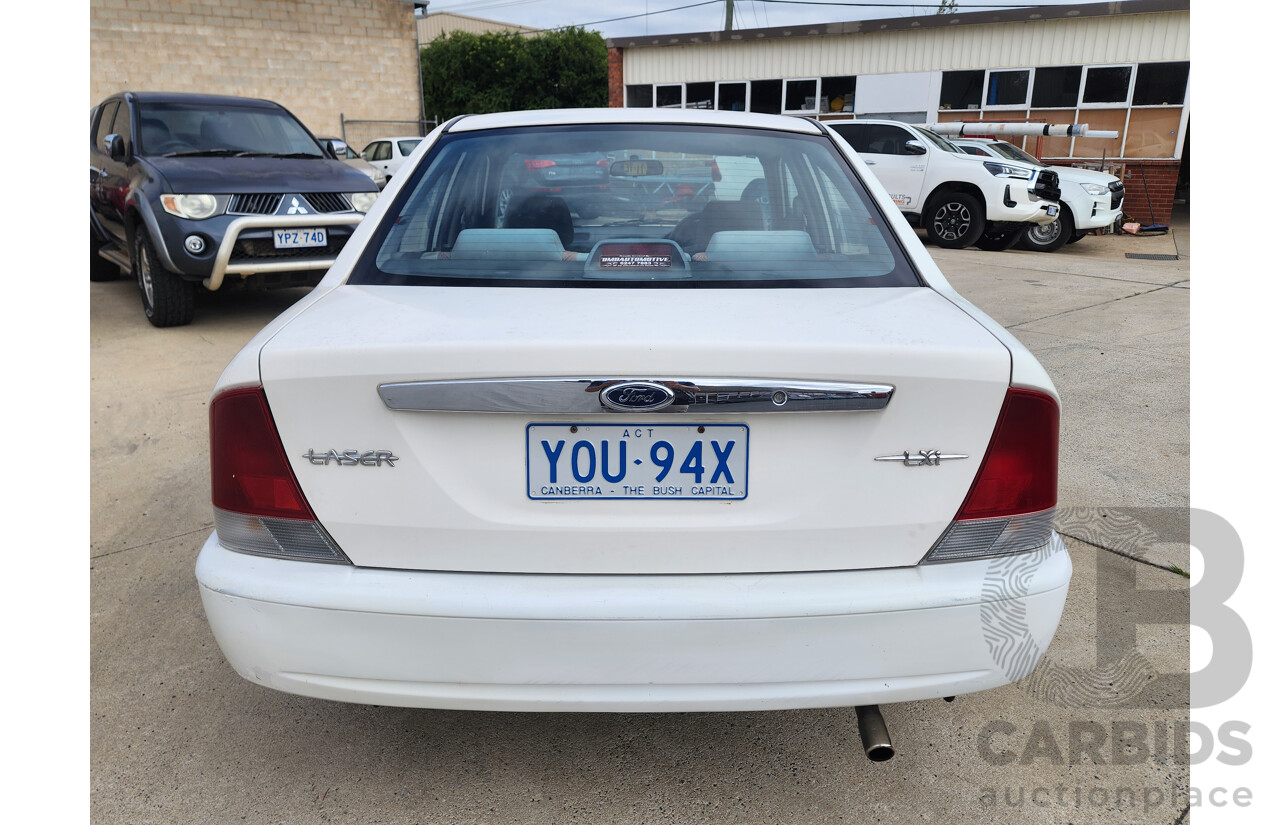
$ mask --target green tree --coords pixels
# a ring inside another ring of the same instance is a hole
[[[424,101],[428,117],[446,119],[458,114],[553,108],[598,107],[607,106],[607,48],[600,34],[575,27],[527,38],[513,32],[474,34],[457,31],[435,40],[420,51]]]

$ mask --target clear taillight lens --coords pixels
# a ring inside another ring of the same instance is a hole
[[[1009,389],[985,456],[964,503],[952,523],[922,562],[958,561],[1004,555],[1038,549],[1050,541],[1056,504],[1059,430],[1059,407],[1050,395],[1029,390]]]
[[[229,549],[252,554],[313,561],[350,563],[316,519],[289,465],[261,386],[227,391],[214,398],[210,410],[211,485],[216,527],[221,544]]]

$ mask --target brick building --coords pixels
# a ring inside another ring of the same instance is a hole
[[[1088,123],[1091,129],[1119,132],[1119,138],[1043,137],[1010,140],[1050,164],[1103,167],[1125,179],[1125,211],[1142,223],[1168,224],[1178,184],[1189,187],[1190,0],[1130,0],[1126,1],[1028,8],[608,40],[610,106],[711,108],[801,115],[820,118],[880,117],[915,123],[954,121],[1025,121],[1054,124]]]
[[[90,0],[90,107],[121,89],[212,93],[267,98],[288,107],[317,135],[342,135],[342,118],[396,121],[383,125],[370,124],[355,135],[348,124],[348,140],[359,148],[366,132],[416,133],[421,109],[414,3],[398,0]]]

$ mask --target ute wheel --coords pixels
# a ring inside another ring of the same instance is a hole
[[[954,192],[934,199],[926,211],[923,220],[928,239],[937,246],[950,249],[960,249],[975,244],[985,231],[986,221],[978,200],[971,195],[961,192]]]
[[[141,295],[144,311],[151,324],[157,327],[179,326],[189,324],[194,316],[195,294],[195,285],[170,272],[161,264],[152,242],[145,228],[140,226],[135,230],[133,266]]]
[[[980,249],[987,251],[1005,251],[1017,243],[1023,234],[1024,227],[1016,224],[1014,227],[997,231],[988,231],[976,241],[975,245]]]
[[[1031,251],[1052,252],[1062,247],[1071,238],[1075,235],[1073,219],[1069,210],[1064,208],[1060,211],[1058,219],[1049,224],[1028,226],[1022,236],[1020,242],[1021,247]]]
[[[113,281],[120,277],[120,269],[115,263],[99,256],[98,251],[101,247],[102,243],[91,230],[90,260],[90,281],[95,282]]]

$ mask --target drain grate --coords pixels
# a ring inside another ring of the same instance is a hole
[[[1174,261],[1179,260],[1179,256],[1175,254],[1161,254],[1139,253],[1125,253],[1125,258],[1144,260],[1167,261]]]

